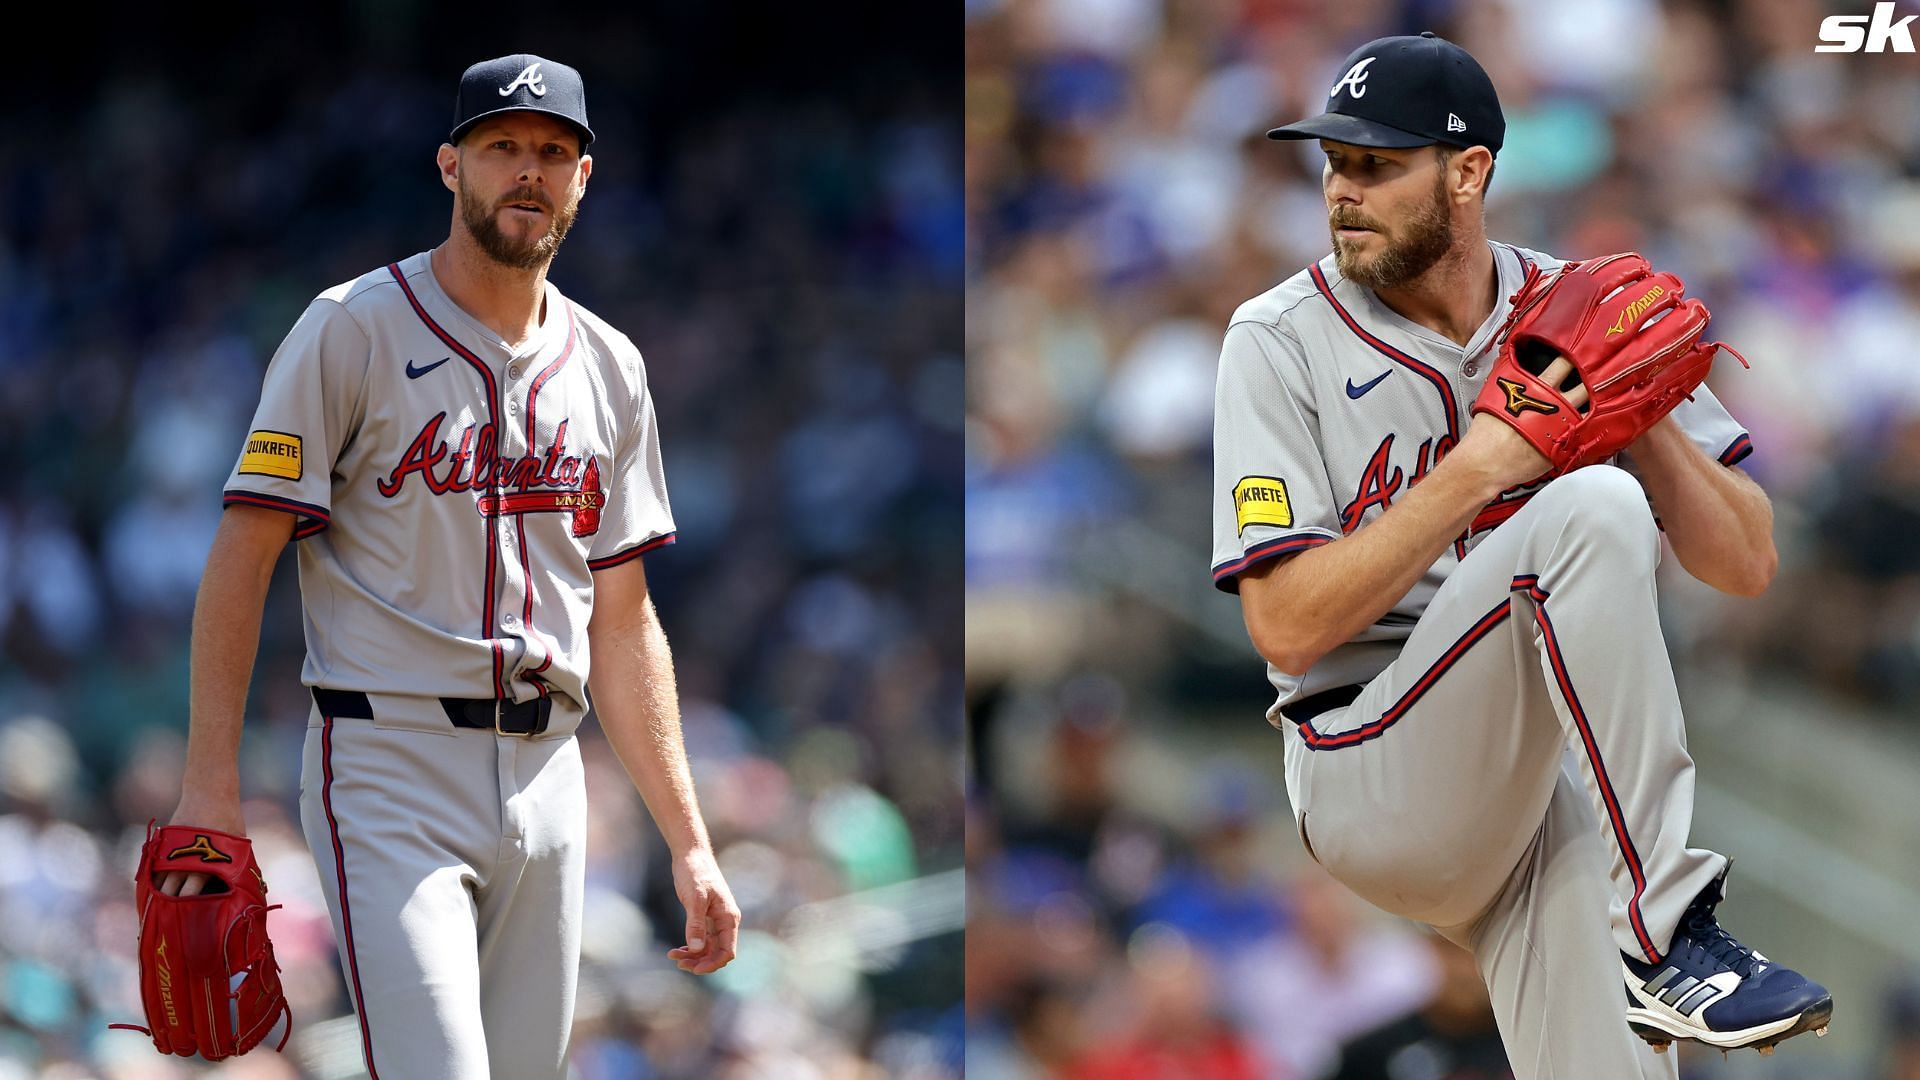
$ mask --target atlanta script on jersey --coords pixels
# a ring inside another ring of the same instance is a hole
[[[434,280],[427,252],[324,291],[309,307],[270,362],[257,412],[225,492],[225,503],[281,509],[295,515],[308,651],[303,681],[337,690],[522,700],[559,692],[583,711],[592,575],[673,540],[673,526],[661,464],[657,425],[640,354],[626,337],[548,286],[543,326],[518,350],[454,305]]]

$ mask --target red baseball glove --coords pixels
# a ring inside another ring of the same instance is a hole
[[[265,885],[247,838],[208,829],[171,825],[155,830],[151,824],[136,876],[136,895],[140,918],[139,951],[142,1000],[149,1026],[109,1025],[148,1033],[161,1053],[217,1060],[248,1052],[266,1036],[284,1013],[288,1028],[276,1049],[283,1049],[291,1030],[291,1010],[282,990],[266,923]],[[211,875],[201,893],[190,897],[167,896],[157,886],[172,870]]]
[[[1508,422],[1552,463],[1548,476],[1605,461],[1647,431],[1702,384],[1722,343],[1700,341],[1710,315],[1701,300],[1685,297],[1685,285],[1671,273],[1656,273],[1640,254],[1629,252],[1566,264],[1550,274],[1532,273],[1513,299],[1513,311],[1500,333],[1498,356],[1472,409]],[[1542,375],[1561,356],[1573,365],[1568,379],[1552,386]],[[1586,388],[1586,402],[1577,405],[1567,394],[1577,385]]]

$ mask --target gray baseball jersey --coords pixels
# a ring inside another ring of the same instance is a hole
[[[302,826],[320,871],[370,1077],[564,1077],[576,981],[584,867],[585,791],[575,730],[585,710],[593,576],[673,539],[653,406],[639,353],[628,339],[547,285],[542,328],[517,350],[451,303],[422,253],[321,293],[271,360],[251,432],[225,490],[225,503],[272,508],[294,514],[308,651],[302,680],[315,689],[302,769]],[[534,739],[499,733],[502,700],[531,703],[551,724]]]
[[[1378,907],[1429,924],[1476,955],[1516,1076],[1674,1076],[1673,1063],[1655,1056],[1627,1027],[1622,955],[1659,963],[1686,906],[1727,867],[1722,855],[1688,847],[1693,783],[1678,695],[1660,631],[1652,574],[1661,553],[1656,524],[1640,482],[1626,469],[1601,464],[1503,493],[1377,623],[1302,673],[1267,669],[1279,696],[1267,718],[1285,733],[1287,786],[1303,844],[1336,877]],[[1465,348],[1402,318],[1339,274],[1331,257],[1239,308],[1226,334],[1218,378],[1212,572],[1230,593],[1248,566],[1338,540],[1367,526],[1459,443],[1496,348],[1494,339],[1530,263],[1551,271],[1559,261],[1524,249],[1494,244],[1500,302]],[[1729,465],[1748,453],[1748,435],[1704,389],[1672,415],[1699,448]],[[1714,999],[1704,991],[1684,1004],[1698,1012]]]
[[[1237,593],[1239,575],[1252,565],[1346,536],[1381,514],[1458,442],[1495,353],[1495,336],[1530,264],[1551,272],[1562,261],[1531,250],[1495,243],[1499,300],[1493,313],[1464,348],[1402,317],[1338,274],[1332,255],[1237,309],[1226,334],[1219,367],[1215,435],[1212,574],[1218,588]],[[1388,613],[1373,626],[1302,674],[1268,669],[1281,704],[1328,687],[1365,682],[1389,664],[1439,586],[1476,542],[1534,495],[1539,483],[1506,492]],[[1705,387],[1672,414],[1701,449],[1729,465],[1746,457],[1751,445],[1745,432]]]
[[[525,701],[557,691],[583,711],[588,665],[585,634],[592,601],[591,574],[672,541],[674,531],[661,464],[657,425],[640,355],[628,338],[547,285],[547,319],[535,337],[515,351],[446,298],[422,253],[325,291],[310,305],[270,362],[251,432],[225,489],[225,503],[263,506],[295,513],[308,654],[302,678],[308,685],[372,693]]]

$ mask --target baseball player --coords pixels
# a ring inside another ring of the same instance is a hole
[[[1519,1077],[1673,1077],[1671,1040],[1760,1049],[1828,1023],[1828,991],[1733,939],[1714,920],[1729,860],[1687,844],[1694,788],[1679,699],[1659,627],[1653,584],[1662,527],[1684,569],[1723,592],[1757,595],[1775,571],[1769,500],[1736,465],[1750,450],[1748,435],[1704,387],[1638,438],[1617,460],[1542,480],[1550,461],[1500,419],[1471,414],[1517,289],[1561,260],[1485,238],[1482,202],[1505,131],[1492,81],[1466,51],[1431,34],[1372,40],[1348,56],[1325,114],[1269,132],[1276,139],[1319,139],[1333,254],[1238,308],[1223,340],[1216,411],[1213,579],[1240,598],[1248,631],[1279,694],[1267,717],[1285,736],[1286,780],[1302,840],[1319,863],[1375,906],[1432,926],[1474,953]]]
[[[454,196],[447,241],[320,293],[272,357],[251,429],[224,492],[225,510],[199,593],[193,633],[191,730],[183,792],[173,822],[241,833],[237,753],[262,604],[275,560],[290,537],[297,545],[312,706],[304,749],[301,818],[324,884],[368,1073],[378,1079],[564,1076],[580,943],[586,809],[577,729],[590,703],[671,849],[675,888],[687,911],[686,944],[667,953],[683,971],[712,973],[733,959],[740,915],[714,859],[684,758],[669,649],[649,596],[641,556],[674,540],[654,411],[641,357],[629,338],[563,296],[546,278],[593,171],[583,83],[575,69],[528,54],[476,63],[460,79],[452,130],[436,156],[441,181]],[[161,888],[189,895],[206,879],[174,872]]]

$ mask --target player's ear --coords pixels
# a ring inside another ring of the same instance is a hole
[[[580,158],[579,167],[580,180],[583,188],[590,177],[593,165],[593,159],[591,155],[584,155]]]
[[[458,182],[459,150],[450,144],[442,143],[436,154],[436,162],[443,185],[451,191],[458,191]]]
[[[1462,203],[1470,202],[1482,195],[1490,176],[1493,164],[1493,155],[1487,147],[1475,145],[1455,152],[1448,163],[1449,175],[1448,186],[1455,200]]]

